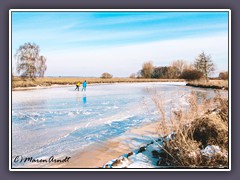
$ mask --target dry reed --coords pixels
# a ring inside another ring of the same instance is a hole
[[[228,167],[228,99],[225,98],[217,92],[216,93],[214,98],[208,99],[204,96],[200,102],[198,96],[193,92],[188,99],[189,106],[187,109],[181,108],[177,111],[171,112],[171,116],[167,118],[164,108],[163,99],[159,99],[159,96],[153,95],[153,100],[159,112],[160,118],[160,124],[158,130],[158,132],[161,137],[165,137],[170,134],[175,134],[169,139],[164,141],[164,145],[163,149],[166,154],[160,159],[158,164],[161,166],[177,167],[182,168],[188,167],[189,168],[217,168]],[[220,148],[221,152],[215,153],[210,157],[203,153],[204,148],[213,145]]]

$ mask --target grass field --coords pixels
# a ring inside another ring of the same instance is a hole
[[[78,82],[82,82],[81,83],[85,80],[86,80],[88,84],[99,83],[127,83],[146,82],[184,82],[184,80],[182,79],[157,79],[127,78],[112,78],[108,79],[98,78],[79,78],[59,77],[51,77],[37,78],[33,80],[29,79],[25,79],[18,77],[13,77],[12,80],[12,88],[23,88],[40,86],[45,87],[45,86],[58,85],[74,85]],[[198,81],[192,81],[187,83],[187,86],[200,87],[204,88],[223,89],[228,90],[228,81],[226,80],[211,80],[207,81],[202,80]]]
[[[112,78],[108,79],[96,78],[78,78],[58,77],[54,77],[36,78],[35,80],[25,79],[18,77],[13,77],[12,80],[12,88],[29,87],[43,86],[60,85],[74,85],[78,82],[82,82],[81,83],[85,80],[86,80],[88,84],[99,83],[124,83],[143,82],[182,82],[185,80],[179,79],[147,79],[127,78]]]

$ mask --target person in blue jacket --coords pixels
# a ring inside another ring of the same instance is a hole
[[[86,91],[87,84],[86,79],[83,83],[82,87],[82,91]]]

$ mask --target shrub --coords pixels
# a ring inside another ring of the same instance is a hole
[[[164,67],[155,67],[152,73],[151,77],[154,78],[158,78],[156,79],[161,78],[167,78],[168,67],[166,66]]]
[[[154,69],[153,63],[150,61],[148,62],[143,63],[141,71],[141,76],[145,78],[151,78],[152,73]]]
[[[228,78],[228,72],[220,72],[219,75],[219,79],[227,80]]]
[[[198,80],[203,77],[203,73],[199,71],[195,70],[184,70],[180,77],[181,79],[190,80]]]
[[[109,79],[113,77],[114,76],[108,73],[103,73],[101,76],[101,78],[105,79]]]
[[[132,78],[136,78],[136,77],[135,73],[133,73],[128,77]]]

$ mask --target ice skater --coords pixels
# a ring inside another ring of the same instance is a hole
[[[86,91],[87,84],[86,79],[83,83],[82,87],[82,91]]]
[[[78,90],[79,92],[80,82],[77,82],[75,90]]]

